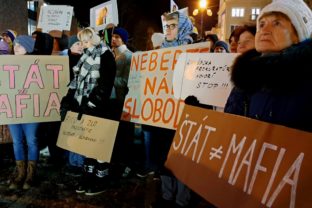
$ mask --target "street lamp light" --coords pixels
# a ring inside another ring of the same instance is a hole
[[[208,16],[212,16],[212,12],[210,8],[209,10],[207,7],[207,0],[199,0],[199,9],[195,9],[193,12],[193,16],[199,15],[198,14],[200,9],[201,15],[201,38],[203,38],[203,15],[204,11],[206,11]]]

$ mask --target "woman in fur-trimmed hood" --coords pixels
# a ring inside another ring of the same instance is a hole
[[[307,131],[312,131],[312,125],[306,121],[310,120],[312,113],[312,95],[311,91],[312,83],[312,73],[310,65],[310,60],[312,56],[312,40],[310,39],[311,33],[312,12],[308,8],[303,1],[296,0],[296,9],[288,10],[282,8],[292,7],[292,0],[286,1],[278,1],[273,2],[263,9],[258,18],[256,40],[256,50],[248,51],[237,58],[232,68],[232,73],[231,78],[235,87],[230,96],[225,107],[225,112],[237,114],[276,124]],[[293,12],[290,14],[286,13],[289,11]],[[276,11],[278,7],[281,11]]]

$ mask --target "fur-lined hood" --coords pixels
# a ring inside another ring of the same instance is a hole
[[[264,88],[271,90],[290,90],[302,85],[299,83],[307,82],[312,83],[312,71],[311,67],[312,63],[312,40],[310,39],[291,47],[279,53],[262,55],[255,50],[249,51],[237,57],[232,67],[231,79],[235,86],[240,89],[245,91],[252,92]]]

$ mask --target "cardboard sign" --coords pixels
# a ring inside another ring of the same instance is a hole
[[[180,180],[215,206],[224,208],[235,207],[245,208],[256,207],[312,207],[311,189],[312,185],[311,177],[312,173],[312,133],[305,132],[238,116],[193,107],[186,105],[167,158],[166,165],[174,174]]]
[[[60,101],[67,92],[67,85],[69,82],[69,62],[67,56],[35,56],[27,55],[23,56],[5,55],[1,55],[0,60],[0,124],[29,123],[36,122],[59,121],[60,119],[59,111],[60,105]]]
[[[64,5],[48,5],[44,6],[41,6],[40,11],[38,23],[37,28],[42,28],[42,32],[44,32],[48,33],[53,30],[56,30],[61,31],[65,30],[69,31],[70,30],[73,12],[73,7]]]
[[[188,45],[144,52],[137,52],[132,55],[132,58],[128,83],[129,91],[125,99],[123,110],[122,120],[126,120],[138,123],[172,129],[176,129],[179,119],[179,117],[182,112],[184,102],[173,97],[173,90],[172,77],[174,68],[179,56],[183,52],[209,52],[209,45],[206,43],[198,43],[196,44]]]
[[[87,115],[82,116],[81,120],[77,120],[78,114],[73,112],[68,112],[65,119],[62,123],[59,133],[57,142],[57,146],[70,151],[75,152],[88,157],[108,162],[110,162],[116,135],[118,130],[119,122]]]
[[[118,15],[117,1],[115,0],[111,0],[104,3],[94,7],[90,9],[90,26],[94,28],[95,28],[96,31],[98,31],[106,28],[107,25],[112,24],[116,26],[117,26],[119,22]]]
[[[232,84],[230,80],[230,67],[238,54],[220,53],[209,53],[205,54],[193,53],[184,53],[180,55],[174,71],[173,82],[173,86],[174,94],[175,98],[180,99],[184,99],[190,95],[195,95],[202,104],[213,105],[213,106],[224,107],[232,88]]]

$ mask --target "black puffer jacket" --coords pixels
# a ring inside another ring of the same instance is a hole
[[[242,115],[271,123],[284,125],[290,127],[312,132],[312,125],[309,121],[312,116],[312,71],[311,67],[312,49],[312,40],[310,39],[284,50],[280,53],[261,56],[257,51],[250,51],[238,57],[233,65],[231,78],[235,87],[229,97],[225,108],[225,112]]]

